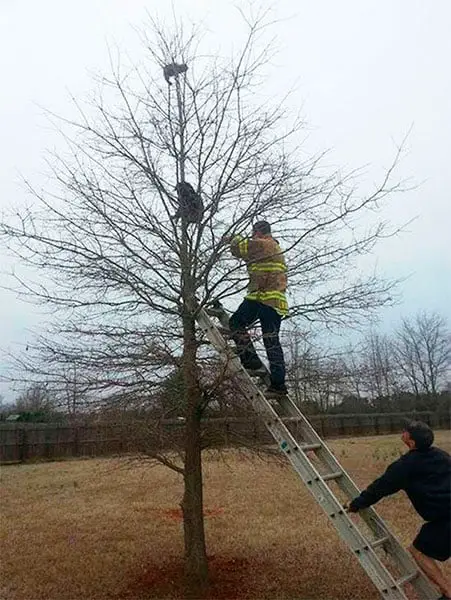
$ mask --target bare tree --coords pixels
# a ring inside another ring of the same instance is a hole
[[[0,420],[4,419],[12,412],[12,408],[10,404],[5,403],[4,397],[0,393]]]
[[[51,333],[36,342],[36,362],[25,365],[38,380],[44,376],[62,389],[72,368],[83,375],[84,396],[100,401],[146,405],[155,400],[165,379],[175,371],[181,372],[181,397],[177,398],[184,412],[183,451],[177,454],[148,453],[184,477],[183,511],[186,573],[195,586],[207,580],[207,563],[203,518],[201,451],[203,447],[201,420],[209,401],[214,397],[224,373],[213,374],[207,371],[212,359],[195,329],[196,310],[215,298],[226,299],[244,290],[246,274],[229,258],[221,236],[247,231],[256,218],[268,218],[287,253],[293,317],[336,323],[354,322],[389,300],[393,283],[373,276],[362,278],[356,269],[356,258],[372,251],[380,238],[389,234],[381,222],[371,227],[359,227],[366,214],[373,218],[384,198],[401,188],[391,182],[394,162],[379,185],[364,197],[356,187],[356,173],[324,175],[320,157],[305,159],[298,145],[303,121],[290,118],[282,105],[259,104],[255,90],[268,55],[264,41],[265,15],[248,22],[248,36],[241,53],[230,60],[207,57],[200,52],[196,35],[185,37],[180,29],[171,35],[153,23],[152,38],[147,40],[146,60],[134,67],[114,66],[110,76],[104,78],[96,105],[83,108],[77,101],[79,120],[62,125],[72,155],[53,156],[51,163],[55,185],[51,192],[30,188],[34,205],[3,221],[0,230],[15,254],[38,272],[36,279],[19,282],[22,292],[61,311]],[[178,202],[175,186],[188,181],[203,199],[204,213],[200,222],[176,221]],[[173,63],[189,65],[167,84],[160,69]]]
[[[55,407],[55,400],[51,392],[46,384],[32,384],[19,395],[15,401],[14,406],[14,410],[18,412],[50,413],[54,411]]]
[[[356,398],[357,402],[366,398],[367,392],[365,377],[365,370],[362,364],[360,348],[348,343],[343,352],[340,361],[345,383],[344,388],[346,394]]]
[[[301,330],[298,324],[294,323],[292,326],[288,327],[284,337],[285,345],[285,357],[287,368],[287,378],[293,399],[297,406],[305,410],[308,403],[312,403],[316,401],[312,390],[313,376],[313,364],[316,363],[317,358],[311,333]]]
[[[287,377],[294,400],[301,409],[306,412],[327,411],[340,404],[343,398],[353,392],[353,387],[350,378],[357,380],[356,370],[350,368],[349,359],[349,348],[344,352],[337,347],[327,348],[324,341],[320,342],[319,337],[311,332],[302,331],[295,325],[288,330],[286,347]]]
[[[451,337],[446,320],[437,313],[420,312],[412,319],[404,318],[394,337],[394,353],[400,370],[407,383],[418,399],[421,393],[436,398],[440,385],[444,385],[451,366]]]
[[[399,392],[401,387],[394,357],[392,341],[387,335],[382,334],[371,331],[363,341],[361,350],[363,367],[365,373],[366,387],[369,396],[373,404],[379,411],[383,411],[387,404],[395,393]]]

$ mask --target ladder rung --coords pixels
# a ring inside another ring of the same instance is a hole
[[[328,481],[331,480],[336,479],[342,476],[342,471],[338,471],[334,472],[327,474],[321,476],[324,481]]]
[[[206,308],[205,311],[209,316],[219,317],[223,316],[224,312],[220,309],[210,308]]]
[[[374,541],[370,545],[373,549],[378,547],[384,544],[389,541],[389,537],[387,536],[384,537]]]
[[[320,449],[322,446],[322,444],[316,443],[312,443],[308,444],[300,444],[299,447],[302,451],[307,452],[307,451]]]
[[[398,580],[397,580],[396,584],[399,586],[401,586],[411,581],[417,577],[418,577],[419,574],[418,571],[415,571],[415,572],[408,574]]]

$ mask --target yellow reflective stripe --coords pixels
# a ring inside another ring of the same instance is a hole
[[[280,307],[274,307],[274,311],[275,309],[277,313],[283,317],[287,317],[289,313],[288,306],[288,304],[284,305],[286,306]]]
[[[245,240],[240,241],[238,245],[241,256],[245,257],[247,255],[248,251],[249,240],[247,239],[243,239]]]
[[[232,239],[231,244],[234,245],[238,246],[238,249],[239,253],[243,258],[247,256],[248,250],[249,240],[239,235],[237,235]]]
[[[265,262],[263,263],[253,263],[249,264],[249,270],[253,272],[286,272],[287,268],[285,264],[280,262]]]
[[[258,297],[265,300],[275,299],[276,300],[280,300],[286,302],[286,297],[284,293],[285,292],[273,291],[253,291],[255,292],[250,292],[247,297],[254,297],[252,296]]]
[[[289,311],[288,308],[288,303],[285,296],[284,292],[272,291],[268,292],[262,291],[255,291],[257,292],[252,292],[246,295],[246,299],[257,301],[264,303],[268,301],[274,301],[275,304],[272,306],[279,314],[283,316],[287,316]]]

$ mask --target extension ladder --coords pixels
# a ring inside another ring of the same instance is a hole
[[[216,316],[223,327],[228,327],[228,317],[221,305],[217,302],[213,310],[199,308],[196,319],[200,328],[213,347],[218,351],[241,391],[264,422],[267,428],[317,502],[328,516],[340,536],[352,551],[384,599],[393,600],[408,600],[404,586],[410,582],[419,600],[436,600],[439,594],[374,509],[370,507],[358,513],[365,523],[360,529],[346,512],[331,485],[335,484],[348,501],[360,494],[359,490],[324,442],[289,396],[280,396],[277,407],[282,413],[281,417],[257,384],[242,366],[238,357],[210,316]],[[293,435],[288,426],[291,422],[298,430]]]

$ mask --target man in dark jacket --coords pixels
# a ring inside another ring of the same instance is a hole
[[[421,422],[410,422],[402,433],[402,440],[410,450],[389,466],[383,475],[372,483],[356,498],[348,506],[348,512],[357,512],[374,504],[382,498],[404,489],[418,514],[427,522],[421,528],[409,549],[418,565],[443,594],[442,599],[451,598],[451,581],[443,573],[436,561],[446,561],[451,555],[451,457],[447,452],[432,446],[434,435],[429,426]]]

